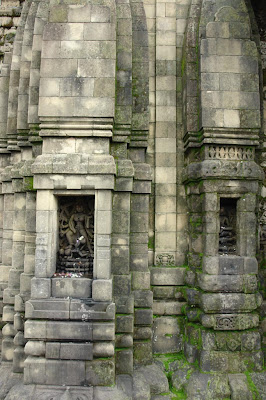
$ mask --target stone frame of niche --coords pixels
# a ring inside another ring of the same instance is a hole
[[[48,278],[53,279],[53,276],[56,271],[57,254],[59,237],[58,214],[58,210],[59,198],[65,196],[75,196],[79,197],[90,196],[94,196],[94,259],[92,289],[91,299],[95,301],[107,301],[112,299],[111,260],[111,243],[112,221],[112,189],[86,190],[37,190],[36,228],[37,232],[36,247],[36,259],[35,278]]]

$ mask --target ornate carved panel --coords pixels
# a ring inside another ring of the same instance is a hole
[[[208,149],[208,154],[207,158],[211,159],[236,160],[250,160],[248,161],[254,160],[254,156],[255,152],[254,148],[249,147],[229,146],[209,146]]]
[[[156,265],[165,266],[174,266],[175,264],[175,262],[174,255],[166,253],[161,253],[163,254],[158,254],[156,257]]]

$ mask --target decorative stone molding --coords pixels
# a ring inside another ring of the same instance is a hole
[[[161,266],[173,266],[175,265],[175,261],[174,256],[173,254],[161,253],[163,254],[157,254],[156,259],[156,265]]]

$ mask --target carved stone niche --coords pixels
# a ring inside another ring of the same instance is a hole
[[[94,243],[94,196],[88,196],[78,197],[70,196],[60,197],[59,200],[58,218],[59,228],[59,247],[57,257],[56,274],[79,274],[80,277],[93,278]]]
[[[91,297],[92,289],[93,270],[94,258],[94,221],[95,205],[94,196],[62,196],[58,198],[58,247],[56,263],[56,271],[52,280],[51,291],[52,289],[52,297],[63,297],[70,296],[74,298],[86,298]]]
[[[37,195],[36,230],[37,230],[35,264],[35,275],[31,283],[31,299],[42,299],[52,297],[64,297],[85,298],[90,297],[95,301],[112,301],[111,260],[112,205],[112,190],[100,190],[50,190],[38,190]],[[85,280],[89,281],[88,286],[84,284]],[[83,285],[87,288],[85,292]]]
[[[236,255],[237,251],[237,199],[233,198],[220,198],[220,220],[219,243],[219,254],[229,254]]]

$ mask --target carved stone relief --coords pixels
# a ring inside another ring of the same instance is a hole
[[[174,255],[165,253],[161,254],[158,254],[156,257],[156,265],[167,266],[174,266],[175,264],[175,262]]]
[[[240,160],[252,160],[254,159],[254,155],[255,153],[253,148],[246,147],[232,146],[210,146],[208,149],[208,158],[211,159],[219,159]]]
[[[260,246],[261,250],[266,251],[266,203],[263,198],[263,200],[260,203],[259,207],[260,217]]]
[[[57,273],[77,273],[87,277],[92,278],[93,269],[94,247],[94,199],[91,197],[63,197],[60,199],[59,212],[59,246],[57,262]]]
[[[219,254],[236,254],[236,202],[232,199],[221,199],[220,216],[220,221],[219,244]]]

